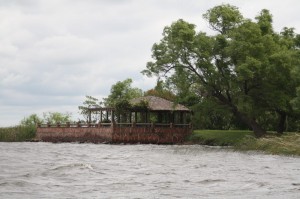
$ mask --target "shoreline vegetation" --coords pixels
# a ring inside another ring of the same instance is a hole
[[[234,150],[239,151],[260,151],[268,154],[287,155],[293,155],[300,156],[300,133],[293,132],[289,132],[279,136],[276,133],[270,132],[263,138],[255,138],[252,131],[244,130],[194,130],[192,134],[189,136],[184,144],[194,144],[214,146],[232,146]],[[33,141],[35,136],[36,131],[36,127],[33,125],[27,126],[19,125],[19,126],[0,128],[0,142],[16,142]]]
[[[36,129],[35,125],[15,125],[17,126],[7,127],[0,127],[0,142],[19,142],[30,141],[35,138],[36,133]]]
[[[274,132],[268,132],[267,135],[261,138],[255,138],[253,131],[241,130],[194,130],[191,136],[187,140],[186,144],[195,144],[215,146],[232,146],[234,150],[239,151],[259,151],[263,152],[267,154],[280,155],[293,155],[300,156],[300,133],[292,132],[287,132],[280,136]]]

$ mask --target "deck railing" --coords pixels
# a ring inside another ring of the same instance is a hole
[[[165,123],[119,123],[89,123],[77,122],[71,123],[73,122],[68,122],[66,123],[54,123],[56,124],[50,123],[40,123],[36,126],[38,127],[41,128],[55,128],[59,127],[66,128],[88,128],[86,127],[93,128],[106,127],[108,128],[113,126],[116,127],[147,127],[151,128],[152,127],[171,128],[175,127],[186,128],[192,128],[192,127],[191,123],[187,124],[183,124]]]

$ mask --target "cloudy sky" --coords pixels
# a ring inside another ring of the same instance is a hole
[[[197,30],[210,31],[207,24],[202,18],[202,14],[214,6],[224,3],[229,3],[238,7],[244,16],[252,19],[264,8],[269,9],[273,15],[274,27],[276,31],[280,31],[284,26],[296,28],[296,32],[300,33],[300,0],[253,0],[249,1],[239,0],[149,0],[145,1],[137,0],[0,0],[0,126],[8,126],[16,124],[25,117],[37,112],[41,117],[43,112],[55,111],[62,112],[71,112],[75,121],[79,118],[77,107],[82,103],[86,94],[101,98],[108,95],[112,84],[127,78],[132,78],[134,82],[133,86],[146,90],[155,86],[155,80],[143,76],[140,72],[145,68],[146,62],[151,60],[151,48],[153,44],[161,39],[161,34],[164,27],[181,18],[197,25]]]

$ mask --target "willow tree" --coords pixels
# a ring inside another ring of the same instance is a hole
[[[285,107],[281,102],[282,100],[274,100],[273,90],[277,90],[276,96],[280,97],[284,95],[283,90],[278,86],[291,77],[290,74],[294,65],[292,61],[284,62],[292,59],[293,54],[284,45],[280,45],[280,34],[273,34],[271,15],[264,9],[257,18],[256,22],[244,18],[236,7],[227,4],[214,7],[206,12],[203,16],[208,22],[210,26],[216,33],[212,36],[200,31],[196,32],[196,26],[181,19],[164,28],[163,37],[160,42],[153,45],[152,52],[153,61],[147,63],[147,69],[142,72],[149,76],[156,75],[160,77],[163,76],[167,79],[175,75],[186,74],[187,81],[191,81],[204,97],[213,98],[223,105],[227,106],[233,114],[252,129],[257,137],[263,136],[266,132],[257,121],[255,118],[268,109],[274,109],[275,106]],[[279,71],[275,71],[279,69],[285,69],[283,74]],[[282,99],[286,102],[287,96]]]

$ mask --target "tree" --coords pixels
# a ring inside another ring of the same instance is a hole
[[[193,116],[192,120],[193,124],[193,127],[197,129],[210,129],[225,130],[232,129],[236,128],[235,122],[232,115],[230,111],[227,110],[227,107],[224,107],[224,105],[221,105],[214,100],[213,99],[203,98],[200,102],[191,107],[193,111]]]
[[[140,97],[144,94],[143,93],[141,89],[132,87],[132,79],[129,78],[123,81],[119,81],[111,87],[111,91],[107,98],[103,98],[105,107],[111,107],[115,108],[115,110],[116,116],[119,122],[128,122],[126,121],[127,119],[128,109],[132,107],[129,101],[134,98]]]
[[[50,112],[46,112],[48,113],[43,113],[44,121],[48,122],[49,123],[55,124],[56,123],[63,123],[70,122],[71,120],[71,114],[69,113]]]
[[[42,123],[43,121],[42,117],[41,119],[37,114],[31,114],[31,115],[23,119],[20,123],[21,125],[28,126],[35,126],[39,123]]]
[[[152,52],[153,61],[147,63],[147,69],[142,72],[147,75],[156,75],[160,77],[164,76],[168,80],[175,74],[179,76],[187,73],[193,89],[198,89],[201,96],[210,99],[214,99],[231,111],[233,115],[245,123],[248,127],[252,129],[257,137],[263,136],[266,132],[256,120],[258,116],[266,111],[287,107],[286,102],[290,99],[286,94],[294,91],[283,91],[282,83],[295,84],[290,81],[286,81],[291,77],[291,72],[295,66],[293,54],[286,46],[279,44],[282,36],[273,33],[271,16],[267,10],[263,10],[257,18],[258,22],[253,22],[248,19],[244,19],[236,7],[227,4],[214,7],[202,16],[209,22],[211,28],[216,31],[216,35],[210,36],[203,32],[196,33],[195,26],[181,19],[166,27],[163,32],[163,37],[160,42],[153,45]],[[283,72],[277,73],[282,68]]]
[[[138,88],[134,88],[131,86],[132,82],[132,79],[129,78],[123,81],[118,81],[116,84],[112,85],[110,93],[107,98],[104,98],[104,105],[108,107],[116,107],[118,103],[124,103],[124,101],[128,101],[127,102],[132,99],[137,97],[141,97],[143,94],[142,90]]]
[[[176,95],[170,91],[170,89],[166,87],[166,86],[163,81],[158,80],[157,83],[157,84],[154,88],[149,90],[144,93],[145,96],[156,96],[170,101],[174,101],[176,97]]]
[[[96,97],[89,96],[87,95],[85,99],[85,101],[84,101],[82,106],[78,106],[79,112],[85,119],[87,122],[89,119],[89,113],[88,109],[91,108],[97,108],[102,107],[100,106],[104,103],[98,100],[100,99],[94,98]],[[98,117],[97,119],[97,114],[94,114],[90,116],[94,118],[91,118],[92,121],[97,121]]]

